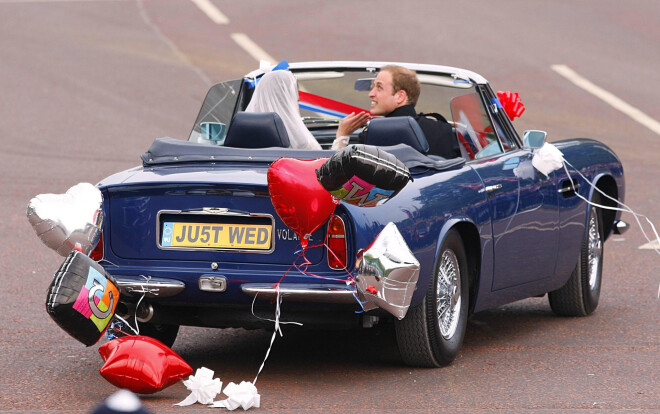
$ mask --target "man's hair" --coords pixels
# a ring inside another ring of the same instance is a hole
[[[400,89],[406,92],[408,99],[408,103],[414,106],[416,105],[420,94],[421,87],[415,71],[396,65],[386,65],[379,70],[384,71],[389,71],[392,75],[393,90],[396,94]]]

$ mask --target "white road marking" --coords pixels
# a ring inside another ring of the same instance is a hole
[[[577,73],[565,65],[552,65],[551,68],[556,72],[570,81],[579,87],[599,98],[616,109],[622,112],[649,129],[660,136],[660,123],[633,106],[627,103],[611,93],[599,87]]]
[[[208,0],[190,0],[194,3],[216,24],[228,24],[229,20],[219,9]]]
[[[0,3],[56,3],[79,2],[122,2],[135,1],[133,0],[0,0]]]
[[[267,61],[272,64],[276,64],[276,60],[260,47],[249,38],[246,34],[240,33],[232,33],[231,38],[240,46],[251,56],[258,61]]]
[[[656,250],[660,249],[660,240],[654,240],[653,242],[644,244],[638,247],[638,249],[643,249]]]
[[[202,81],[208,86],[214,83],[207,77],[203,71],[192,63],[184,53],[180,51],[173,41],[168,38],[149,17],[142,0],[137,0],[137,4],[140,15],[146,25],[150,27],[159,38],[170,48],[174,55],[178,57],[182,62],[196,72]]]

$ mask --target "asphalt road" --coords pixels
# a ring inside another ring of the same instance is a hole
[[[235,41],[237,33],[248,37],[275,60],[386,60],[444,64],[468,68],[485,76],[496,90],[518,91],[528,110],[515,124],[518,129],[546,129],[551,140],[573,137],[595,137],[617,151],[626,171],[628,205],[660,226],[660,134],[558,74],[551,66],[563,64],[655,121],[660,120],[660,3],[652,0],[544,1],[535,0],[399,1],[211,1],[229,20],[218,25],[189,0],[45,1],[0,0],[0,340],[0,412],[85,412],[116,390],[97,373],[102,364],[96,346],[86,348],[68,336],[47,316],[44,306],[46,289],[62,258],[39,242],[24,215],[29,199],[40,193],[61,193],[80,181],[96,183],[109,174],[138,164],[140,156],[158,136],[186,139],[208,86],[217,81],[236,78],[258,66],[258,60]],[[257,384],[262,398],[262,411],[472,412],[480,410],[551,412],[595,409],[660,411],[660,254],[639,247],[647,242],[630,214],[624,215],[632,230],[607,241],[600,307],[588,318],[555,318],[544,298],[529,299],[472,317],[462,352],[451,366],[440,369],[413,369],[402,366],[391,334],[386,328],[354,334],[326,331],[313,333],[288,330],[278,339]],[[226,383],[253,379],[270,341],[270,332],[184,328],[173,348],[195,368],[207,366]],[[183,408],[171,406],[188,395],[181,383],[143,399],[153,412],[210,412],[204,407]]]

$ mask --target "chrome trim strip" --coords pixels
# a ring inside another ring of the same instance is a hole
[[[315,285],[303,285],[287,284],[281,283],[279,286],[279,293],[284,296],[287,301],[298,301],[324,303],[357,303],[353,290],[349,287],[343,287],[336,285],[323,284]],[[276,287],[272,284],[243,284],[241,287],[242,292],[252,297],[258,296],[259,299],[270,300],[275,298],[276,294]]]
[[[233,211],[226,208],[214,207],[204,207],[198,210],[161,210],[157,213],[156,222],[156,244],[159,250],[192,251],[207,251],[241,253],[269,254],[274,252],[276,241],[276,229],[274,217],[269,214],[262,214],[250,213],[239,211]],[[191,248],[169,247],[163,247],[160,242],[161,238],[161,214],[209,215],[225,216],[238,217],[243,217],[266,218],[270,219],[272,228],[271,237],[271,247],[269,250],[253,249],[232,249],[210,248]]]
[[[116,281],[120,288],[120,294],[122,295],[127,294],[131,296],[139,297],[143,294],[149,298],[158,297],[160,298],[173,296],[181,292],[185,289],[185,283],[181,281],[177,280],[161,278],[145,278],[141,280],[137,280],[133,279],[129,280],[119,277],[115,277]]]

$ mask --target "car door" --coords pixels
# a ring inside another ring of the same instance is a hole
[[[460,142],[471,160],[468,164],[480,175],[484,186],[480,191],[487,193],[490,208],[493,237],[493,291],[536,281],[553,275],[558,246],[558,205],[554,177],[547,178],[533,168],[531,162],[533,154],[530,149],[522,148],[511,125],[490,90],[483,85],[473,93],[453,98],[451,106]]]

